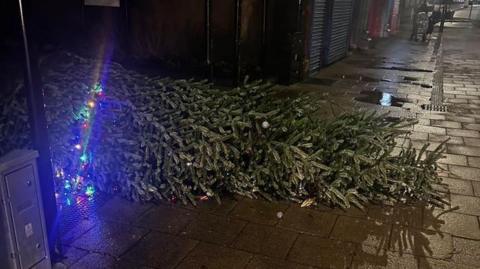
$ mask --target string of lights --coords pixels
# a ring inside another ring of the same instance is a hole
[[[64,182],[57,189],[57,197],[64,197],[66,205],[70,205],[73,199],[81,196],[89,198],[93,197],[95,193],[95,187],[93,183],[92,164],[94,155],[92,149],[91,138],[94,127],[94,122],[100,103],[104,97],[103,89],[101,84],[97,83],[90,91],[87,99],[84,105],[74,116],[74,123],[72,145],[73,163],[68,164],[67,167],[58,167],[54,170],[56,171],[57,182]]]

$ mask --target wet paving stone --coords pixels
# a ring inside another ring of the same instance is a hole
[[[284,215],[280,222],[279,227],[299,232],[312,234],[320,236],[327,237],[331,232],[336,220],[338,216],[337,215],[328,213],[313,209],[302,208],[298,206],[294,205],[289,208]]]
[[[188,209],[193,210],[196,212],[202,212],[219,215],[225,216],[229,214],[237,204],[237,200],[233,197],[227,196],[221,198],[221,202],[220,204],[214,199],[210,199],[206,201],[199,201],[196,206],[190,205],[184,206]]]
[[[450,173],[462,179],[469,180],[480,181],[480,169],[478,168],[474,168],[462,166],[450,165],[449,166]]]
[[[457,195],[452,194],[451,197],[451,206],[453,207],[457,207],[459,208],[455,211],[459,213],[474,215],[479,216],[480,216],[480,198],[478,197],[471,196]]]
[[[284,203],[272,202],[261,200],[245,199],[241,199],[230,215],[231,216],[259,224],[269,225],[273,225],[277,224],[279,220],[277,216],[277,212],[284,212],[288,209],[288,204]]]
[[[181,233],[181,234],[193,239],[199,240],[205,242],[212,243],[220,245],[229,245],[237,236],[242,230],[246,226],[247,222],[242,220],[227,217],[212,215],[200,215],[192,220]]]
[[[414,132],[410,134],[409,138],[415,140],[421,140],[425,141],[429,139],[428,138],[429,134],[420,132]],[[438,142],[437,140],[436,142]]]
[[[433,125],[431,124],[433,120],[420,118],[419,120],[418,118],[418,124],[421,125],[429,126]],[[416,132],[416,134],[423,134],[423,137],[420,139],[417,138],[413,138],[410,136],[411,139],[422,140],[428,140],[423,138],[424,137],[428,137],[428,135],[429,134],[425,133]]]
[[[308,265],[316,266],[322,268],[347,268],[351,263],[355,250],[355,244],[329,239],[324,239],[316,236],[304,235],[300,235],[289,254],[287,259],[290,261]]]
[[[274,258],[284,259],[298,235],[297,233],[290,231],[269,226],[256,224],[251,224],[246,227],[235,241],[233,245],[236,249],[244,250],[250,252]]]
[[[469,240],[461,238],[454,237],[453,241],[454,243],[454,255],[452,259],[455,263],[460,264],[464,264],[474,266],[480,266],[480,241]]]
[[[418,268],[421,269],[474,269],[479,267],[472,267],[467,265],[463,265],[453,262],[446,261],[442,260],[425,258],[421,258],[419,259]]]
[[[432,113],[430,113],[426,112],[428,113],[423,113],[419,115],[419,118],[422,118],[434,120],[446,120],[446,116],[442,114]]]
[[[121,258],[123,259],[134,262],[140,265],[149,266],[156,268],[173,268],[181,262],[186,257],[189,252],[193,250],[198,243],[197,241],[181,237],[155,232],[151,232]]]
[[[72,247],[63,247],[61,253],[64,258],[64,259],[60,262],[68,267],[69,267],[75,263],[88,254],[90,253],[87,251]]]
[[[447,129],[447,135],[453,136],[464,137],[475,138],[479,138],[480,136],[480,132],[478,131],[473,130],[455,129]]]
[[[252,259],[253,255],[246,252],[224,247],[220,247],[212,244],[205,243],[201,243],[185,258],[177,268],[178,269],[202,268],[215,269],[225,269],[223,268],[236,269],[245,268],[249,261]]]
[[[417,256],[437,258],[442,259],[448,259],[452,257],[453,249],[453,240],[450,234],[432,230],[422,230],[405,226],[398,226],[394,225],[392,232],[392,235],[389,250],[402,254],[405,253]]]
[[[479,195],[480,197],[480,182],[478,181],[472,181],[472,183],[474,191],[474,195],[478,197]]]
[[[197,214],[194,212],[184,209],[172,206],[159,205],[155,207],[144,215],[137,223],[139,226],[148,228],[152,229],[156,231],[164,232],[174,234],[178,234],[186,225],[192,221]]]
[[[428,126],[420,125],[415,125],[413,130],[416,132],[422,132],[432,134],[442,135],[446,135],[446,128]]]
[[[140,240],[143,236],[147,234],[148,230],[120,223],[112,222],[99,222],[96,226],[83,235],[72,243],[73,246],[79,248],[91,251],[109,254],[115,257],[118,257]]]
[[[84,219],[85,220],[80,220],[80,221],[76,226],[66,233],[62,235],[61,242],[62,240],[62,244],[69,245],[71,245],[74,241],[97,225],[99,222],[98,220]]]
[[[424,228],[431,230],[442,231],[459,237],[468,238],[476,240],[480,240],[480,228],[477,216],[475,216],[460,214],[453,212],[437,210],[433,211],[434,212],[425,210],[424,213]]]
[[[471,181],[467,180],[463,180],[451,178],[442,178],[442,182],[443,184],[447,184],[446,189],[446,191],[449,191],[454,194],[473,195],[473,187]]]
[[[468,166],[478,168],[480,168],[480,157],[468,157]]]
[[[113,269],[155,269],[154,267],[150,267],[139,264],[136,262],[120,259],[116,261],[112,268]]]
[[[247,269],[314,269],[312,268],[314,267],[301,265],[294,263],[276,259],[272,259],[265,257],[259,256],[255,256],[249,263],[246,268]]]
[[[377,249],[366,246],[359,246],[356,251],[352,264],[351,268],[362,269],[382,268],[391,269],[405,268],[406,269],[417,268],[417,259],[415,256],[408,254],[399,255],[399,253],[384,251],[378,252]]]
[[[461,123],[452,121],[434,120],[432,120],[431,125],[432,126],[438,127],[455,128],[459,129],[463,127],[462,126]]]
[[[367,216],[367,212],[356,207],[352,207],[347,209],[337,208],[330,210],[325,211],[332,214],[336,214],[338,215],[354,217],[361,218],[366,218]]]
[[[446,141],[448,138],[448,140],[447,144],[456,145],[463,145],[464,143],[464,138],[460,137],[452,136],[440,135],[432,134],[428,134],[429,139],[427,140],[434,142],[441,142],[439,143]]]
[[[153,206],[152,204],[145,204],[132,202],[122,198],[118,197],[114,197],[107,202],[99,209],[97,214],[100,219],[117,221],[129,223],[133,223],[138,221],[139,217],[143,214]]]
[[[442,158],[438,160],[438,163],[447,164],[451,164],[455,165],[466,166],[467,164],[467,157],[462,155],[450,154],[444,153],[443,155],[442,153]]]
[[[471,130],[473,130],[480,131],[480,124],[464,124],[464,128]]]
[[[466,104],[468,103],[468,99],[458,98],[448,98],[446,101],[446,103],[462,104]],[[458,126],[457,128],[459,128]]]
[[[471,117],[466,117],[450,115],[446,115],[446,119],[450,121],[465,123],[475,123],[475,118]]]
[[[343,216],[338,218],[330,237],[334,239],[362,244],[374,247],[380,249],[388,248],[388,243],[390,236],[391,228],[391,224],[386,224],[376,221]]]
[[[93,269],[105,269],[114,268],[115,266],[115,260],[113,257],[96,253],[90,253],[81,259],[70,267],[72,269],[88,269],[86,268]]]
[[[480,139],[478,138],[464,138],[465,144],[467,146],[475,147],[473,148],[474,150],[476,146],[477,147],[480,147]]]

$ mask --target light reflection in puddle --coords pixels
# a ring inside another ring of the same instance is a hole
[[[362,102],[369,103],[386,107],[402,107],[404,103],[409,102],[405,99],[396,97],[396,96],[390,93],[377,90],[373,90],[375,91],[362,91],[360,92],[361,96],[355,98],[355,100]]]
[[[383,92],[382,95],[382,97],[380,101],[380,105],[385,106],[391,106],[392,104],[392,95],[388,93]]]

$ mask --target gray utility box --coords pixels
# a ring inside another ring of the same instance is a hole
[[[50,269],[51,267],[42,201],[41,197],[40,184],[37,170],[36,159],[38,155],[37,151],[19,150],[15,150],[0,158],[0,253],[0,268],[19,268],[24,269],[29,268],[44,269]]]

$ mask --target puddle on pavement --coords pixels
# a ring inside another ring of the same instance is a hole
[[[373,104],[379,105],[387,107],[395,106],[396,107],[402,107],[405,102],[407,102],[407,100],[405,99],[396,97],[392,94],[387,92],[384,92],[377,90],[373,91],[361,91],[362,96],[358,97],[355,98],[356,101]]]

